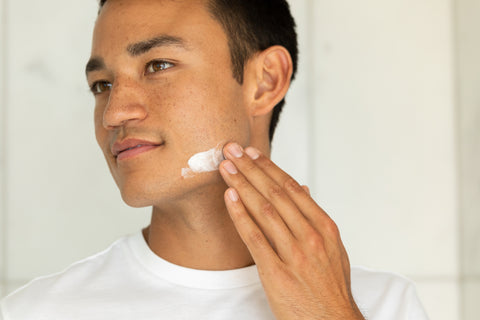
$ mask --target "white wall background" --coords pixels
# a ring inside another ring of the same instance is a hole
[[[480,0],[367,0],[363,1],[329,0],[290,0],[297,21],[301,48],[301,63],[298,77],[290,93],[274,144],[274,157],[281,166],[311,188],[317,200],[332,216],[340,226],[352,263],[402,273],[415,280],[421,297],[432,319],[478,319],[480,292],[480,125],[480,40]],[[0,297],[35,277],[60,270],[74,261],[103,249],[118,237],[148,224],[148,209],[132,209],[123,204],[94,139],[93,124],[93,104],[84,77],[84,66],[89,57],[90,39],[97,8],[96,1],[28,0],[22,1],[0,0]]]
[[[460,168],[459,175],[461,183],[459,193],[461,215],[460,216],[460,247],[461,285],[463,300],[463,311],[466,319],[480,319],[480,191],[480,57],[480,0],[461,0],[457,6],[457,61],[458,75],[457,79],[458,97],[457,109],[459,145],[459,160]]]

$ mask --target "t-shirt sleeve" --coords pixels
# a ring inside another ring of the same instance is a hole
[[[354,267],[352,270],[352,292],[358,307],[367,320],[428,320],[428,317],[423,307],[417,294],[415,284],[410,280],[400,275],[388,272],[380,272],[361,267]]]
[[[408,298],[409,302],[409,306],[408,319],[405,320],[427,320],[429,319],[423,306],[417,294],[415,285],[412,283],[409,288],[409,296]]]

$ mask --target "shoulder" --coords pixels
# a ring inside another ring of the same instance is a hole
[[[29,318],[22,315],[40,313],[47,309],[57,308],[59,304],[64,303],[79,296],[79,292],[83,292],[87,296],[89,291],[93,290],[92,286],[102,286],[101,282],[97,279],[109,279],[103,275],[116,271],[114,266],[119,260],[125,261],[127,257],[127,241],[128,237],[123,237],[115,242],[106,249],[96,254],[74,263],[64,270],[60,272],[34,279],[22,287],[18,289],[0,301],[0,314],[6,319],[18,319]],[[18,318],[17,315],[23,316]]]
[[[352,293],[359,307],[368,319],[427,319],[423,308],[417,296],[415,284],[410,280],[402,275],[390,272],[378,271],[358,266],[351,267],[351,277]]]

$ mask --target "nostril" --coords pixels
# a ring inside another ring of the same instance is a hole
[[[146,108],[141,104],[136,102],[126,103],[124,102],[120,104],[109,104],[105,110],[103,117],[103,121],[104,127],[113,128],[123,126],[135,122],[135,123],[144,120],[147,116]]]

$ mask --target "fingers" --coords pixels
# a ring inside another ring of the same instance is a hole
[[[227,209],[232,213],[230,206],[235,205],[235,215],[231,217],[239,220],[240,216],[243,220],[256,224],[283,261],[289,254],[290,243],[294,240],[292,234],[272,203],[263,197],[251,183],[239,172],[231,161],[224,161],[220,167],[220,171],[228,185],[235,187],[227,191],[231,203],[227,203]],[[242,230],[249,233],[242,236],[250,239],[250,234],[256,234],[257,232],[256,228],[245,228]],[[235,202],[235,192],[239,199]],[[248,199],[248,201],[241,201],[241,199]],[[257,234],[254,237],[258,238]]]
[[[235,149],[230,152],[228,147],[224,152],[229,159],[221,165],[220,170],[224,178],[228,185],[235,188],[239,193],[241,199],[249,199],[243,203],[252,215],[254,219],[260,223],[263,230],[266,230],[266,234],[269,239],[274,240],[275,235],[284,235],[277,231],[291,232],[295,238],[300,239],[305,234],[305,230],[311,228],[305,218],[283,188],[260,168],[251,157],[255,158],[255,155],[247,155],[235,145]],[[284,222],[286,226],[280,228],[283,230],[272,230],[271,223],[267,220],[272,220],[276,223]]]
[[[303,215],[309,222],[312,225],[319,231],[333,222],[328,215],[314,200],[310,195],[310,191],[307,186],[302,186],[290,176],[281,169],[267,157],[260,155],[255,161],[256,165],[273,179],[278,185],[282,186],[288,195],[298,208]],[[255,149],[250,146],[245,152],[250,153],[249,149]]]
[[[310,190],[308,186],[304,185],[302,185],[302,187],[307,194],[311,195],[310,192]]]
[[[235,189],[229,188],[225,193],[225,201],[229,213],[240,236],[252,255],[253,258],[256,263],[262,265],[262,261],[268,261],[274,263],[279,263],[280,259],[263,233],[247,212],[240,199],[239,195]]]
[[[228,159],[232,161],[239,170],[254,187],[267,199],[275,206],[286,223],[299,240],[305,233],[305,229],[309,226],[313,226],[318,230],[328,226],[333,222],[321,207],[310,197],[309,193],[292,178],[268,158],[261,154],[257,149],[250,147],[246,148],[245,151],[236,148],[238,145],[231,143],[224,147],[224,153]],[[231,152],[230,149],[238,149]]]
[[[317,254],[324,257],[328,256],[328,252],[336,252],[343,247],[337,225],[316,203],[302,186],[254,148],[249,147],[244,150],[235,144],[231,143],[224,148],[224,153],[227,159],[220,166],[220,172],[228,186],[237,192],[239,200],[244,208],[235,218],[241,215],[249,217],[271,245],[282,261],[288,263],[303,255],[298,253]],[[251,234],[256,234],[258,229],[250,228],[244,228],[242,238],[249,238]]]

